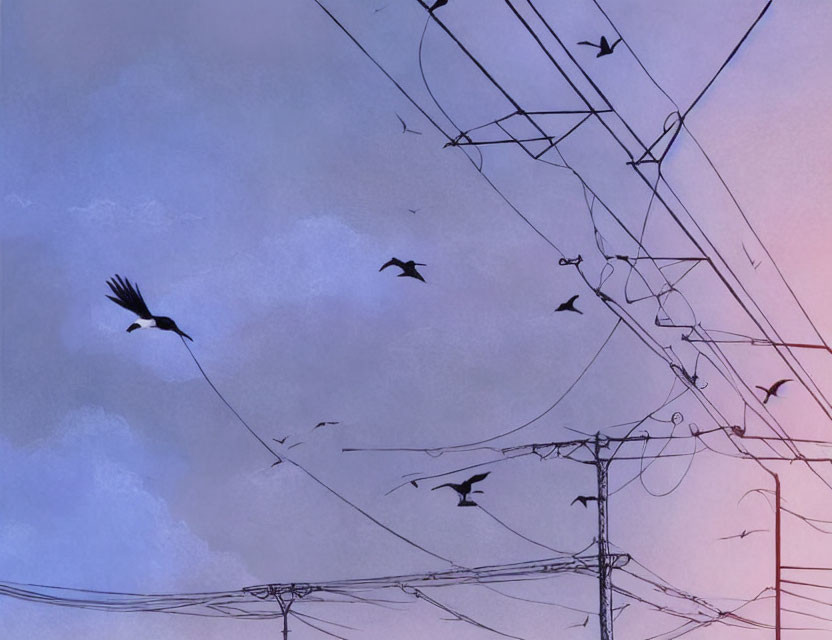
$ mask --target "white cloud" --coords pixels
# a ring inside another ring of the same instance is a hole
[[[186,522],[176,519],[165,500],[147,489],[145,479],[153,473],[154,455],[122,418],[90,406],[69,414],[53,435],[28,447],[19,448],[0,439],[0,483],[15,500],[6,502],[0,516],[0,578],[7,580],[130,591],[138,589],[145,591],[227,588],[255,581],[233,555],[211,549],[207,543],[193,533]]]

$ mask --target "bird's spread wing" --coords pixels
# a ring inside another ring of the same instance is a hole
[[[486,472],[481,474],[477,474],[471,477],[467,482],[470,484],[472,484],[483,480],[488,476],[490,472]]]
[[[605,36],[601,36],[600,44],[601,48],[609,49],[609,45],[607,40]]]
[[[781,379],[772,385],[770,389],[771,394],[776,395],[779,388],[784,384],[793,380],[789,379]]]
[[[109,299],[126,309],[135,313],[141,318],[149,320],[152,316],[140,292],[138,285],[134,286],[127,278],[123,279],[117,274],[112,278],[106,282],[116,297],[106,295]]]
[[[435,490],[440,488],[447,487],[455,488],[455,485],[451,483],[445,483],[432,488],[432,490]]]
[[[400,122],[403,128],[403,132],[405,132],[407,129],[405,121],[397,114],[396,115],[396,116]]]
[[[598,44],[591,42],[586,41],[582,41],[577,43],[579,45],[586,45],[598,48],[600,48]]]
[[[736,534],[734,535],[717,538],[720,540],[726,540],[733,539],[741,537],[741,534]]]
[[[611,46],[610,48],[611,52],[622,40],[623,39],[619,37]]]
[[[394,257],[380,268],[379,271],[381,271],[390,266],[397,266],[403,268],[403,263],[398,259]]]
[[[573,305],[575,301],[579,296],[579,294],[577,294],[573,296],[567,301],[568,306],[569,305]]]
[[[767,393],[769,392],[769,389],[760,385],[755,385],[756,388],[761,390]]]

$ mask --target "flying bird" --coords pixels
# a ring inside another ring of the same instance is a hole
[[[417,271],[416,266],[428,266],[423,263],[416,263],[412,260],[405,262],[393,257],[378,270],[381,271],[390,266],[396,266],[402,269],[402,273],[398,274],[398,277],[403,277],[407,276],[415,278],[425,283],[425,281],[421,274]]]
[[[760,266],[761,262],[762,261],[759,261],[755,262],[752,258],[744,244],[745,243],[741,243],[742,247],[743,250],[750,263],[755,270]]]
[[[611,46],[608,42],[605,36],[601,36],[600,44],[596,44],[591,42],[585,41],[578,42],[579,45],[586,45],[600,49],[596,56],[596,58],[612,54],[617,44],[623,39],[619,38]]]
[[[553,312],[572,311],[580,314],[584,313],[578,309],[574,307],[575,300],[580,296],[578,293],[565,302],[561,303]]]
[[[329,425],[336,425],[341,423],[337,421],[321,421],[314,426],[312,430],[314,430],[320,427],[326,426]]]
[[[490,472],[474,475],[465,481],[459,484],[451,483],[446,483],[435,487],[431,490],[434,490],[445,487],[450,487],[459,494],[459,502],[457,506],[477,506],[476,502],[467,499],[470,493],[484,493],[481,491],[472,491],[472,485],[483,480],[488,476]]]
[[[758,385],[755,387],[765,392],[766,395],[763,401],[763,404],[766,404],[769,399],[773,396],[777,397],[777,393],[783,384],[794,380],[790,379],[781,379],[773,384],[768,388]]]
[[[418,135],[422,135],[422,132],[414,130],[408,128],[404,120],[396,113],[395,115],[399,120],[402,126],[402,134],[409,133]]]
[[[134,313],[139,317],[125,330],[131,332],[136,329],[156,328],[162,330],[172,331],[189,340],[193,341],[189,335],[180,330],[176,324],[171,318],[164,316],[155,316],[151,314],[143,298],[138,285],[133,285],[127,278],[123,279],[117,274],[106,282],[116,297],[107,295],[108,298],[120,306]]]
[[[575,504],[576,502],[580,502],[584,508],[587,508],[587,503],[590,501],[596,501],[599,499],[594,496],[588,496],[578,495],[570,504],[570,506]]]
[[[288,437],[289,436],[284,436],[282,439],[272,438],[274,441],[281,445],[283,445],[287,439]]]
[[[413,214],[417,214],[416,213],[421,210],[421,208],[411,209],[413,208],[408,208],[407,210]]]
[[[432,13],[437,9],[447,4],[449,0],[436,0],[436,2],[429,8],[429,12]]]
[[[567,629],[571,628],[582,627],[586,627],[588,623],[589,619],[588,615],[583,622],[584,623],[575,624],[565,628],[567,628]]]
[[[768,531],[767,529],[749,530],[744,530],[739,534],[717,538],[720,540],[727,540],[737,538],[742,539],[749,535],[758,532],[764,532]]]

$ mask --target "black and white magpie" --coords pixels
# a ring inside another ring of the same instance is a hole
[[[154,316],[149,310],[141,294],[138,285],[134,285],[126,278],[122,279],[118,274],[106,282],[116,297],[107,295],[108,298],[120,306],[134,313],[139,317],[125,330],[131,332],[136,329],[154,328],[171,331],[189,340],[193,341],[189,335],[180,330],[176,324],[170,317],[162,316]]]

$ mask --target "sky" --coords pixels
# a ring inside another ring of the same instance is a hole
[[[552,556],[533,541],[560,549],[581,550],[596,536],[595,509],[569,503],[596,490],[593,466],[528,456],[488,466],[477,509],[459,509],[451,489],[429,490],[438,483],[467,479],[469,470],[399,488],[403,474],[431,475],[501,458],[496,449],[446,454],[343,452],[343,448],[421,448],[474,442],[532,423],[490,444],[499,447],[626,432],[616,425],[655,413],[637,432],[665,435],[725,427],[704,441],[723,454],[747,446],[759,454],[771,451],[727,432],[741,424],[747,435],[829,439],[832,378],[824,350],[795,349],[782,360],[771,347],[728,343],[698,359],[682,328],[656,325],[657,313],[704,328],[760,336],[750,317],[767,321],[786,342],[819,344],[832,333],[827,240],[832,234],[828,114],[832,106],[825,41],[832,24],[832,6],[820,0],[776,1],[691,112],[662,164],[661,198],[672,206],[676,223],[628,162],[627,151],[658,138],[675,107],[639,66],[639,60],[683,112],[695,100],[763,9],[760,0],[610,0],[536,3],[574,58],[570,60],[524,1],[514,3],[575,86],[600,110],[596,86],[619,113],[591,117],[537,162],[515,144],[445,147],[462,130],[478,142],[506,139],[491,123],[516,110],[415,0],[321,0],[404,91],[399,90],[313,1],[2,1],[2,154],[0,158],[0,581],[143,593],[231,590],[262,583],[358,578],[444,570],[450,565],[397,538],[311,479],[304,469],[400,535],[461,566],[483,566]],[[688,456],[698,439],[628,444],[627,456],[673,454],[644,468],[636,458],[610,465],[610,541],[671,584],[729,608],[773,585],[773,512],[755,488],[772,488],[771,478],[757,463],[706,451]],[[435,15],[526,112],[587,108],[503,1],[452,0]],[[597,636],[598,583],[583,575],[501,587],[513,600],[471,585],[442,591],[435,598],[490,626],[531,640],[569,630],[568,637]],[[4,638],[273,638],[281,623],[85,611],[0,599],[0,629]],[[479,638],[491,635],[422,602],[387,608],[300,603],[297,610],[357,629],[326,628],[353,638]],[[190,347],[214,385],[266,442],[286,436],[294,466],[275,462],[213,392],[177,336],[163,331],[124,332],[134,317],[105,298],[114,273],[138,282],[152,312],[172,317],[194,340]],[[824,467],[774,462],[790,510],[831,521],[832,474]],[[716,264],[641,265],[649,284],[687,274],[658,307],[641,280],[619,259],[603,259],[596,230],[611,256],[638,251],[609,210],[638,236],[653,256],[710,256]],[[783,515],[783,563],[832,566],[827,539],[803,521]],[[682,623],[635,601],[615,620],[618,638],[648,638]],[[770,629],[742,631],[718,623],[689,633],[687,638],[770,638]],[[600,6],[627,40],[608,57],[576,43],[615,35]],[[420,262],[425,283],[378,268],[392,257]],[[800,635],[821,638],[831,622],[787,612],[786,625],[822,629]],[[556,137],[578,123],[576,116],[545,116],[535,120]],[[764,406],[755,386],[800,377]],[[823,617],[830,608],[789,595],[783,606]],[[773,622],[772,602],[764,599],[743,610],[756,621]],[[669,354],[700,382],[687,388],[662,357]],[[503,123],[519,139],[540,134],[516,116]],[[651,598],[662,596],[616,572],[612,579]],[[293,638],[326,636],[294,619]],[[552,312],[575,293],[581,314]],[[579,177],[596,195],[593,226]],[[642,335],[618,322],[615,309],[644,326]],[[804,455],[826,458],[829,449],[807,446]],[[581,272],[557,260],[582,256]],[[751,529],[765,530],[742,539],[718,540]],[[641,165],[648,184],[657,168]],[[608,308],[594,288],[616,301]]]

